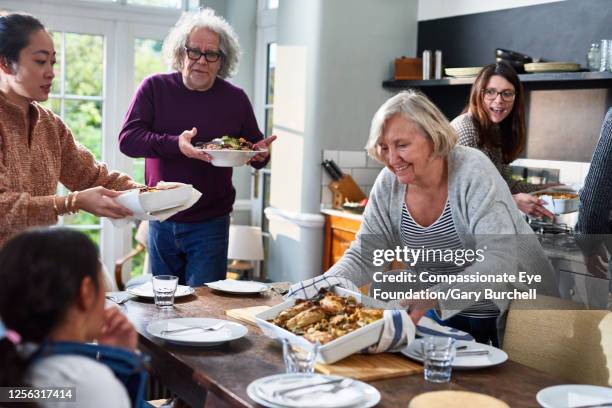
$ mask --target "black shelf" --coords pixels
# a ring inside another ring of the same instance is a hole
[[[518,76],[526,89],[545,89],[612,88],[612,72],[557,72],[555,73],[544,73],[522,74]],[[445,77],[443,79],[433,80],[388,80],[383,82],[383,88],[390,90],[397,90],[409,88],[437,88],[449,86],[471,86],[476,77],[459,78]]]

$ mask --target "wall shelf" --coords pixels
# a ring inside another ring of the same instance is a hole
[[[559,72],[555,73],[544,73],[522,74],[518,76],[526,89],[567,89],[590,88],[612,88],[612,72]],[[394,91],[409,88],[426,88],[431,89],[449,86],[471,86],[476,77],[461,78],[445,77],[443,79],[433,80],[388,80],[383,82],[383,88]]]

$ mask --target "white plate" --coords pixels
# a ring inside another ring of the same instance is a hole
[[[212,161],[211,164],[218,167],[236,167],[245,165],[253,157],[258,154],[268,152],[264,149],[258,151],[238,150],[230,150],[224,149],[222,150],[202,150],[212,157]]]
[[[455,369],[475,369],[493,366],[503,363],[508,359],[508,355],[503,350],[487,345],[471,341],[458,340],[455,346],[466,346],[470,349],[485,349],[489,350],[489,355],[469,356],[461,356],[455,357],[452,366]],[[423,362],[423,358],[420,353],[421,347],[421,339],[416,339],[405,348],[401,350],[402,354],[412,359]]]
[[[208,283],[206,285],[212,289],[217,290],[223,292],[234,294],[254,294],[266,292],[269,288],[266,284],[260,282],[236,280],[227,279]]]
[[[142,285],[129,288],[126,289],[127,292],[135,296],[153,299],[154,297],[152,282],[148,282]],[[191,286],[178,285],[175,294],[175,298],[178,298],[188,296],[194,294],[195,292],[194,288],[190,287]]]
[[[211,318],[176,318],[157,321],[150,323],[147,327],[147,332],[156,337],[169,342],[183,345],[202,346],[214,346],[243,337],[248,333],[248,329],[241,324],[224,320]],[[225,322],[225,326],[219,330],[211,331],[200,331],[194,330],[173,334],[162,334],[161,332],[165,330],[172,330],[190,327],[209,327],[221,322]]]
[[[367,408],[372,407],[379,403],[381,398],[380,394],[377,389],[370,385],[361,381],[353,380],[350,386],[363,396],[356,400],[352,398],[347,399],[344,404],[337,399],[325,398],[325,394],[320,394],[318,401],[313,401],[316,395],[311,388],[308,392],[309,397],[300,399],[292,403],[290,399],[282,398],[282,404],[271,401],[270,393],[265,393],[265,387],[270,387],[287,388],[294,384],[304,383],[304,380],[312,378],[314,382],[331,380],[344,378],[344,377],[314,374],[315,375],[303,374],[279,374],[261,378],[250,383],[247,389],[248,396],[256,402],[264,406],[271,408],[298,408],[311,407],[315,408],[342,407],[354,407]],[[324,386],[320,386],[330,388],[334,385]],[[319,388],[323,392],[326,388]],[[336,393],[335,396],[340,396],[340,393]]]
[[[607,403],[612,403],[612,388],[588,385],[575,385],[569,384],[567,385],[560,385],[548,387],[539,391],[536,396],[537,401],[543,408],[569,408],[587,405],[593,405]]]
[[[448,76],[457,77],[461,78],[462,77],[473,77],[477,76],[482,69],[482,67],[459,67],[457,68],[446,68],[444,73]]]

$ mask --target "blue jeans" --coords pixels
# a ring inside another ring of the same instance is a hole
[[[153,275],[174,275],[179,277],[179,283],[191,286],[201,286],[205,283],[225,279],[227,268],[227,258],[230,216],[226,215],[199,223],[180,223],[169,221],[160,222],[156,221],[150,221],[148,248]]]

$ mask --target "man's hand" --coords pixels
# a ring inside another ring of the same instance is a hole
[[[254,162],[263,161],[267,159],[270,153],[269,148],[273,141],[276,140],[277,136],[273,135],[264,139],[259,142],[254,144],[254,149],[255,147],[266,150],[263,152],[259,153],[250,160],[249,163],[250,164]]]
[[[194,147],[191,141],[197,133],[197,129],[195,127],[190,130],[186,130],[179,136],[178,143],[180,151],[187,157],[194,159],[201,160],[207,162],[211,162],[212,159],[210,155],[201,150]]]

